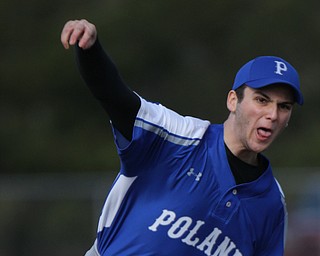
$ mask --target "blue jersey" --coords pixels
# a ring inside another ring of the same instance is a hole
[[[123,256],[135,255],[144,256],[166,255],[183,256],[263,256],[283,256],[286,213],[282,192],[272,173],[271,166],[254,182],[237,185],[230,169],[225,149],[222,124],[211,124],[207,121],[191,117],[184,117],[158,104],[150,103],[141,98],[141,106],[135,121],[132,140],[128,142],[114,129],[116,143],[121,162],[121,169],[109,193],[99,220],[97,238],[94,248],[96,255]]]

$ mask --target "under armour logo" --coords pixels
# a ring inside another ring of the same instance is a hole
[[[283,75],[283,73],[281,72],[286,71],[287,71],[287,67],[285,63],[280,61],[275,61],[276,65],[276,69],[275,73],[279,75]]]
[[[190,168],[189,172],[187,174],[188,176],[192,176],[191,175],[196,177],[195,180],[198,181],[199,181],[202,175],[202,174],[200,171],[197,175],[194,171],[194,168]]]

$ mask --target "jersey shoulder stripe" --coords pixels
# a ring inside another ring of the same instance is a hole
[[[152,103],[141,98],[141,106],[136,118],[135,127],[143,129],[153,133],[160,136],[165,140],[169,141],[175,144],[186,146],[191,145],[197,145],[202,138],[207,129],[211,122],[193,117],[180,115],[174,111],[169,109],[165,107],[160,104]]]

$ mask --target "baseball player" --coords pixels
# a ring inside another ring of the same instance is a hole
[[[262,153],[288,125],[294,103],[303,104],[303,97],[300,89],[298,73],[288,62],[278,57],[270,56],[262,56],[248,62],[238,72],[226,101],[230,114],[223,124],[212,124],[208,121],[188,116],[182,116],[160,104],[150,102],[131,90],[122,79],[116,67],[103,49],[97,37],[97,31],[94,25],[85,20],[73,20],[67,22],[62,30],[61,41],[65,48],[75,44],[77,61],[80,73],[87,85],[106,111],[111,121],[116,145],[121,163],[121,169],[113,184],[105,202],[99,221],[96,240],[86,255],[123,256],[133,255],[146,256],[162,255],[223,256],[279,256],[284,254],[284,241],[287,216],[283,194],[279,185],[273,176],[271,166],[268,160]]]

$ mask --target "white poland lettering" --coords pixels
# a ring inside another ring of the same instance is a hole
[[[180,217],[176,221],[176,213],[170,210],[164,209],[159,217],[155,221],[152,225],[148,227],[152,232],[157,232],[160,226],[168,226],[170,227],[167,232],[167,235],[172,239],[176,239],[180,238],[182,242],[190,246],[192,246],[203,252],[206,256],[242,256],[241,252],[237,249],[235,244],[226,236],[223,241],[219,244],[217,244],[217,239],[223,232],[219,229],[215,227],[209,235],[202,241],[200,241],[200,238],[196,237],[197,231],[206,223],[201,220],[197,220],[195,225],[190,231],[190,228],[194,222],[191,217],[185,216]],[[184,238],[182,237],[187,234]]]

